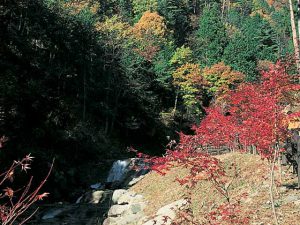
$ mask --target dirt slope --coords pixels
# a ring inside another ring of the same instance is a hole
[[[229,174],[232,173],[230,165],[234,162],[236,164],[239,175],[235,178],[229,191],[231,198],[233,202],[241,199],[242,212],[245,216],[249,216],[251,224],[273,224],[271,206],[269,199],[269,171],[267,161],[261,160],[259,156],[239,153],[229,153],[219,157]],[[155,172],[148,173],[145,178],[131,188],[136,192],[143,194],[150,203],[146,210],[147,215],[152,215],[161,207],[183,197],[187,190],[178,184],[174,179],[183,175],[187,172],[176,168],[163,177]],[[296,225],[300,223],[300,190],[295,189],[296,179],[286,167],[282,169],[282,180],[280,183],[280,169],[277,167],[276,176],[276,180],[277,186],[275,196],[275,202],[280,224]],[[222,203],[225,200],[207,180],[199,183],[192,193],[192,207],[195,217],[201,221],[206,213],[211,209]]]

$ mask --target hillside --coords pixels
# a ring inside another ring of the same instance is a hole
[[[230,195],[233,202],[244,195],[241,199],[242,212],[245,216],[249,215],[250,220],[250,224],[273,224],[271,207],[268,190],[269,190],[268,167],[267,162],[261,160],[259,156],[247,154],[234,153],[230,153],[218,157],[224,164],[228,173],[232,173],[230,166],[233,162],[237,165],[238,175],[229,189]],[[149,203],[145,213],[150,216],[154,214],[159,208],[167,204],[175,201],[183,197],[187,190],[174,181],[176,177],[186,173],[175,168],[164,176],[162,176],[154,172],[149,174],[141,181],[134,186],[132,190],[143,195]],[[280,224],[299,224],[300,218],[300,191],[294,188],[296,183],[295,176],[291,174],[291,170],[287,171],[288,168],[283,168],[282,175],[283,180],[281,185],[277,187],[276,201],[275,202]],[[203,217],[207,211],[218,205],[224,201],[224,197],[221,196],[209,182],[203,180],[192,192],[192,209],[196,218],[203,222]],[[276,172],[276,179],[279,178],[279,167]],[[279,184],[279,179],[275,182]]]

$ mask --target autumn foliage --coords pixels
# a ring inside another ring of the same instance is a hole
[[[167,29],[166,25],[162,16],[155,12],[146,11],[137,23],[133,26],[132,31],[133,36],[137,41],[139,46],[135,50],[146,59],[150,62],[152,59],[160,49],[160,45],[165,41],[165,37],[167,33]]]
[[[282,64],[278,63],[270,67],[269,71],[262,72],[261,82],[255,83],[246,83],[241,85],[235,90],[229,91],[225,100],[225,104],[211,106],[206,110],[207,115],[198,126],[194,126],[195,135],[182,138],[181,144],[190,148],[197,149],[204,145],[222,146],[223,145],[236,149],[242,149],[247,150],[247,147],[254,146],[263,158],[271,158],[274,151],[275,144],[284,141],[287,136],[287,131],[286,116],[283,111],[285,106],[286,98],[293,91],[299,90],[299,85],[291,83],[291,77],[287,74]]]
[[[210,67],[205,68],[203,71],[203,76],[207,82],[208,84],[208,89],[209,93],[216,96],[216,98],[220,98],[224,96],[227,92],[237,87],[237,85],[243,81],[245,77],[241,72],[235,71],[229,66],[225,65],[222,61]]]
[[[189,175],[176,179],[180,184],[190,188],[194,187],[198,182],[205,179],[211,181],[214,186],[226,199],[228,203],[220,205],[216,211],[212,211],[208,216],[208,220],[215,224],[222,224],[217,221],[217,218],[221,218],[229,224],[246,224],[250,221],[246,218],[239,218],[238,214],[240,209],[238,203],[231,203],[227,194],[227,189],[230,182],[224,177],[227,177],[220,161],[202,151],[204,146],[226,146],[236,150],[242,150],[246,151],[250,145],[255,148],[262,158],[266,158],[272,161],[278,156],[279,148],[280,143],[284,141],[288,134],[287,129],[286,116],[283,111],[287,96],[300,89],[300,85],[294,84],[291,80],[291,76],[287,74],[284,65],[277,63],[261,74],[261,81],[257,83],[246,83],[241,85],[235,90],[229,90],[225,100],[226,104],[216,104],[206,109],[207,115],[199,125],[193,125],[194,135],[188,135],[180,134],[180,143],[172,150],[167,150],[166,154],[162,157],[150,157],[139,153],[139,156],[145,158],[146,161],[150,163],[152,169],[163,175],[172,167],[180,167],[189,169]],[[193,71],[186,74],[186,76],[192,76],[195,66],[191,65],[187,68]],[[179,85],[185,84],[184,75],[183,78],[174,81]]]

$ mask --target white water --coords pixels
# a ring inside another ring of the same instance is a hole
[[[114,162],[112,168],[110,169],[109,174],[106,181],[107,183],[111,183],[117,181],[122,181],[122,180],[124,176],[129,170],[129,165],[131,161],[131,160],[126,159],[128,160],[118,160]]]

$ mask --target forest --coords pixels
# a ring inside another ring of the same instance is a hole
[[[4,0],[0,2],[0,138],[0,159],[3,170],[16,160],[26,156],[34,156],[31,172],[37,182],[43,179],[51,168],[51,174],[44,188],[51,196],[45,201],[73,200],[80,189],[87,188],[94,177],[87,175],[95,165],[102,165],[103,171],[107,171],[106,164],[112,160],[134,157],[134,153],[128,150],[129,146],[143,153],[137,155],[162,156],[171,140],[181,143],[180,148],[191,149],[195,142],[207,145],[226,145],[230,142],[230,148],[234,148],[236,131],[241,129],[239,149],[243,145],[256,146],[263,157],[272,159],[274,152],[270,155],[265,149],[273,143],[272,129],[261,125],[261,121],[268,117],[277,118],[278,110],[274,115],[270,112],[277,103],[282,108],[299,101],[298,91],[299,51],[297,35],[294,30],[297,25],[297,1],[277,0]],[[161,159],[154,158],[155,169],[161,170]],[[266,140],[250,134],[265,131]],[[284,101],[277,96],[288,90],[290,94]],[[168,152],[163,162],[177,158]],[[259,107],[265,110],[260,114],[251,113]],[[15,182],[24,183],[29,177],[21,177]],[[242,104],[247,104],[242,113],[238,109]],[[253,126],[245,129],[239,122]],[[274,125],[277,121],[269,120],[264,122]],[[271,89],[271,96],[266,94]],[[231,128],[225,125],[231,123]]]

